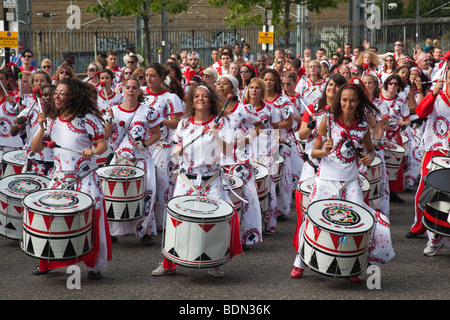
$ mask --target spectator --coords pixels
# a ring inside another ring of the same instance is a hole
[[[72,78],[72,79],[76,78],[76,76],[73,70],[70,66],[61,65],[56,71],[55,74],[55,85],[56,85],[63,79],[68,78]]]
[[[41,70],[42,70],[48,73],[53,79],[53,74],[52,63],[50,59],[43,59],[41,63]]]
[[[71,67],[73,70],[75,63],[75,54],[72,52],[65,52],[63,56],[64,60],[64,63],[63,61],[62,65]]]
[[[126,53],[123,58],[123,61],[126,66],[128,65],[129,57],[133,56],[137,57],[138,62],[137,65],[134,65],[131,67],[136,68],[140,67],[140,64],[144,62],[144,58],[139,54],[136,51],[135,45],[133,44],[127,44],[126,47],[125,51]]]
[[[254,62],[255,60],[255,58],[253,54],[251,53],[250,49],[250,44],[246,43],[243,46],[243,58],[245,62]]]
[[[32,65],[32,63],[34,60],[32,51],[28,49],[25,49],[20,59],[23,65],[18,68],[23,72],[33,73],[37,71],[38,69]]]

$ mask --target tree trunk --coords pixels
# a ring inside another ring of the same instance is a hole
[[[290,13],[290,9],[291,1],[289,0],[284,0],[285,4],[284,17],[283,25],[284,39],[284,48],[285,50],[289,48],[290,48],[289,40],[290,38],[289,19]]]
[[[143,2],[143,8],[145,12],[145,14],[143,17],[144,38],[144,53],[146,61],[146,64],[148,65],[152,62],[151,55],[151,51],[150,30],[149,26],[150,22],[150,9],[147,4],[148,3]]]

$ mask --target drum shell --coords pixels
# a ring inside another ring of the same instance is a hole
[[[437,202],[432,202],[425,205],[423,219],[423,225],[430,231],[438,234],[443,236],[450,237],[450,224],[448,220],[450,209],[450,202],[436,201]]]
[[[405,149],[397,144],[388,141],[384,141],[387,146],[384,150],[385,166],[387,173],[388,177],[388,181],[396,181],[400,168],[403,164],[403,161],[405,153]]]
[[[269,170],[264,166],[260,164],[252,164],[255,175],[258,197],[260,202],[261,210],[261,215],[267,212],[269,208],[269,185],[270,181]]]
[[[333,200],[319,200],[309,206],[306,214],[304,231],[302,235],[303,240],[299,249],[299,255],[303,262],[311,269],[323,275],[335,277],[349,277],[361,274],[366,269],[368,252],[374,220],[368,211],[356,204],[347,201]],[[320,225],[311,218],[311,211],[319,209],[323,201],[331,205],[335,204],[340,207],[345,207],[359,210],[359,214],[364,214],[367,222],[360,221],[360,226],[355,225],[346,227],[334,225],[328,221],[323,220]],[[329,223],[330,227],[325,229],[324,224]],[[343,232],[336,232],[340,230]]]
[[[13,151],[3,153],[2,164],[2,177],[10,176],[11,175],[20,174],[22,171],[22,169],[26,162],[26,150],[17,150]]]
[[[369,181],[370,185],[370,189],[369,200],[374,200],[380,198],[382,195],[381,185],[382,171],[382,161],[380,157],[376,156],[374,160],[371,164],[367,169],[367,178]]]
[[[25,197],[23,202],[24,206],[23,219],[23,238],[21,242],[21,248],[27,254],[38,259],[59,261],[76,259],[82,257],[91,251],[93,247],[93,216],[94,204],[92,199],[87,194],[73,191],[52,189],[52,190],[39,191]],[[77,197],[82,196],[91,199],[90,203],[86,202],[83,206],[78,206],[79,210],[61,210],[57,208],[42,206],[42,211],[30,206],[27,197],[39,195],[53,194],[55,193],[63,193]]]
[[[228,190],[228,194],[236,211],[240,214],[242,207],[242,200],[238,198],[238,197],[242,198],[243,194],[243,190],[244,184],[243,180],[239,177],[234,175],[225,173],[224,175],[227,180],[227,183],[223,183],[225,190]],[[233,192],[229,189],[232,188]],[[237,196],[234,194],[236,192]],[[228,186],[229,184],[230,188]]]
[[[22,239],[23,231],[23,207],[22,200],[27,194],[44,189],[48,188],[51,180],[45,177],[29,174],[20,174],[8,176],[0,180],[0,234],[8,238],[19,240]],[[34,187],[31,191],[20,187],[21,181]]]
[[[302,196],[302,210],[303,214],[305,214],[309,203],[309,197],[311,193],[313,182],[314,184],[315,178],[316,177],[312,177],[307,179],[306,180],[301,182],[300,187],[300,192]]]
[[[144,213],[145,204],[144,201],[144,197],[140,197],[142,198],[125,201],[119,201],[105,200],[105,205],[108,221],[124,222],[127,221],[136,220],[142,217]]]
[[[283,176],[283,172],[285,160],[283,156],[279,154],[276,162],[277,168],[277,170],[276,175],[275,173],[273,177],[275,184],[275,191],[277,196],[279,196],[281,192],[281,181]]]
[[[436,157],[432,157],[430,163],[430,167],[429,172],[441,169],[445,169],[450,168],[450,157],[442,157],[438,156]]]
[[[231,249],[230,251],[232,229],[231,225],[233,213],[233,209],[230,204],[222,200],[205,197],[187,196],[183,196],[170,199],[167,209],[166,227],[164,236],[163,251],[164,256],[169,260],[179,265],[194,268],[208,268],[222,265],[231,259]],[[171,202],[179,198],[192,200],[196,198],[205,201],[212,201],[220,205],[226,214],[219,217],[209,217],[206,212],[203,218],[195,217],[185,213],[176,212]]]

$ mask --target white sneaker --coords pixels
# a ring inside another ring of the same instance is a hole
[[[173,274],[177,273],[177,268],[169,270],[163,268],[162,263],[160,263],[158,267],[152,271],[151,275],[154,276],[161,276]]]
[[[435,256],[439,250],[444,246],[442,244],[437,246],[427,245],[423,252],[424,255],[427,256]]]
[[[226,275],[225,274],[221,266],[216,267],[210,268],[207,269],[209,274],[214,277],[218,278],[222,278]]]

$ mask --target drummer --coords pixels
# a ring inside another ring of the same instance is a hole
[[[95,204],[92,218],[94,227],[93,240],[93,249],[86,255],[80,258],[72,260],[57,261],[39,260],[39,266],[32,274],[37,275],[45,274],[54,269],[68,266],[83,261],[88,268],[88,275],[90,279],[96,280],[102,277],[101,273],[107,270],[107,261],[111,259],[111,243],[108,222],[105,210],[105,203],[100,180],[95,170],[97,166],[93,156],[102,154],[106,151],[107,145],[104,139],[104,130],[102,122],[102,115],[89,95],[88,85],[76,79],[64,79],[59,82],[55,91],[54,100],[55,106],[58,111],[58,116],[50,122],[45,131],[43,123],[47,121],[45,113],[39,113],[38,122],[40,127],[31,143],[32,151],[36,153],[40,152],[46,147],[44,143],[45,139],[53,140],[59,147],[54,148],[54,165],[55,173],[50,185],[51,189],[73,189],[90,195]],[[78,150],[78,152],[70,151],[64,148]],[[92,149],[95,142],[96,147]]]
[[[135,234],[142,244],[147,245],[153,245],[153,240],[152,236],[157,235],[154,209],[156,198],[156,185],[155,167],[152,155],[153,150],[151,146],[158,142],[161,136],[159,125],[163,120],[160,116],[159,118],[153,107],[149,107],[144,104],[144,99],[137,78],[131,78],[124,81],[123,90],[125,101],[118,105],[114,105],[109,109],[107,123],[105,127],[106,135],[112,148],[115,152],[114,157],[109,164],[129,165],[138,167],[142,169],[146,172],[146,190],[144,194],[144,214],[142,219],[124,222],[110,221],[110,232],[114,242],[118,236],[129,234]]]
[[[252,141],[256,139],[260,130],[264,129],[264,125],[259,118],[254,106],[250,103],[251,97],[255,95],[255,90],[263,90],[253,85],[246,88],[246,95],[242,102],[237,101],[238,91],[239,86],[236,78],[230,74],[226,74],[219,77],[216,83],[217,92],[222,99],[222,103],[226,103],[227,95],[233,95],[225,110],[225,115],[230,120],[226,122],[226,126],[220,131],[222,139],[234,145],[231,157],[224,155],[221,162],[232,174],[242,179],[244,183],[243,190],[243,198],[246,202],[242,202],[241,216],[240,220],[241,224],[241,242],[244,249],[248,249],[250,245],[256,244],[262,240],[261,210],[257,190],[255,177],[251,163],[256,157],[251,146]]]
[[[312,186],[309,203],[322,199],[340,199],[356,203],[364,207],[375,217],[379,218],[384,213],[373,210],[365,203],[363,198],[357,165],[358,160],[365,166],[369,166],[375,158],[375,153],[372,145],[371,136],[365,114],[370,113],[378,114],[378,110],[367,97],[361,86],[353,83],[347,83],[340,88],[335,101],[331,107],[331,122],[326,116],[320,121],[318,132],[311,155],[316,158],[321,158],[317,176]],[[385,263],[393,257],[392,249],[385,243],[377,244],[376,239],[380,228],[376,227],[373,245],[369,258],[370,263]],[[353,282],[362,282],[362,277],[354,276],[348,279]],[[346,141],[351,141],[351,147],[347,146]]]
[[[56,110],[52,99],[55,87],[51,85],[52,79],[45,71],[37,71],[31,75],[30,80],[33,88],[39,88],[40,92],[35,93],[34,101],[28,101],[28,104],[17,117],[14,121],[15,125],[13,128],[13,135],[17,135],[21,131],[23,131],[26,138],[24,148],[27,154],[26,158],[26,162],[21,173],[35,173],[47,177],[51,179],[53,175],[53,153],[51,149],[47,148],[38,153],[33,153],[31,150],[31,141],[39,129],[38,122],[38,116],[41,111],[47,116],[47,119],[56,119]],[[44,101],[44,96],[43,88],[46,87],[45,94],[45,104]],[[39,98],[40,93],[42,93],[42,97]]]
[[[194,85],[190,88],[186,101],[186,111],[179,123],[174,138],[176,144],[173,154],[179,156],[179,162],[180,168],[175,187],[173,197],[178,196],[196,194],[224,200],[230,203],[231,201],[223,185],[220,172],[219,152],[226,152],[227,148],[224,141],[220,138],[217,129],[222,127],[227,119],[218,117],[220,112],[219,99],[213,89],[203,85]],[[232,221],[231,249],[231,257],[242,253],[239,230],[239,218],[235,212]],[[165,258],[162,262],[152,273],[155,277],[177,273],[177,265]],[[208,269],[208,273],[214,277],[224,277],[224,272],[221,266]]]
[[[436,84],[432,92],[423,99],[416,108],[416,112],[419,117],[426,120],[424,131],[420,145],[420,148],[423,152],[423,159],[420,183],[415,196],[415,219],[410,231],[406,236],[408,238],[415,238],[425,233],[426,229],[422,222],[423,212],[418,206],[420,197],[424,188],[423,178],[428,174],[430,161],[437,156],[448,156],[450,149],[448,140],[450,131],[450,127],[447,120],[446,122],[439,119],[450,119],[450,86],[448,85],[443,89],[444,83],[449,83],[450,79],[450,70],[446,71],[445,80],[439,80]],[[429,231],[427,232],[429,240],[423,254],[429,256],[434,256],[444,246],[450,246],[450,238],[436,235]]]

